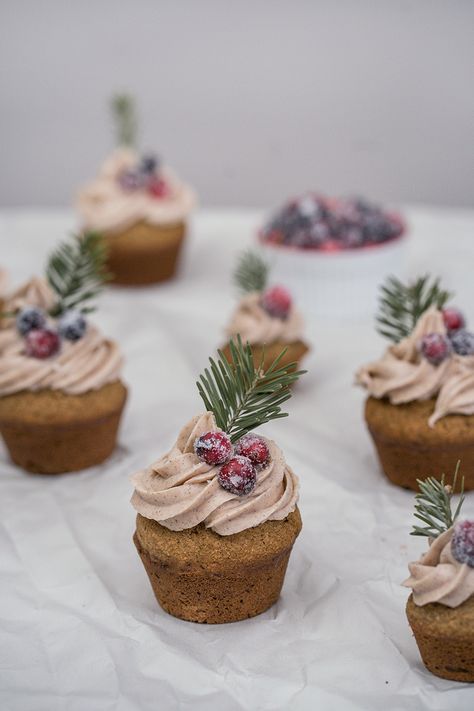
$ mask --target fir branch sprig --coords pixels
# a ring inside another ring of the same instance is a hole
[[[252,250],[247,250],[241,254],[234,275],[234,282],[241,292],[245,293],[256,292],[260,292],[264,290],[267,284],[269,266],[261,256]]]
[[[111,104],[112,114],[114,118],[117,146],[136,147],[137,129],[137,122],[135,105],[132,96],[124,93],[115,95],[112,99]]]
[[[404,284],[392,275],[382,287],[379,303],[379,311],[376,317],[378,333],[397,343],[412,332],[418,319],[430,306],[435,305],[440,310],[452,296],[450,292],[441,288],[439,277],[432,280],[429,275],[425,275],[408,284]]]
[[[422,480],[417,480],[420,492],[415,496],[416,501],[415,508],[415,517],[426,525],[422,526],[414,525],[411,535],[424,536],[434,539],[447,530],[453,525],[459,514],[464,501],[464,476],[461,480],[460,498],[454,513],[451,508],[451,500],[455,492],[460,464],[458,460],[453,478],[453,485],[445,485],[445,475],[443,474],[440,481],[432,477]]]
[[[206,368],[197,383],[198,390],[207,410],[213,412],[218,427],[227,433],[233,442],[237,441],[242,435],[269,421],[287,416],[287,413],[281,411],[281,405],[291,397],[290,385],[296,381],[305,371],[296,371],[296,362],[281,367],[280,362],[286,351],[285,348],[267,370],[263,371],[264,353],[257,367],[254,363],[251,347],[248,343],[244,345],[239,334],[236,341],[231,340],[230,345],[231,363],[227,360],[222,351],[218,351],[218,359],[209,358],[211,368]]]
[[[58,316],[70,309],[76,309],[83,313],[88,313],[95,310],[95,306],[90,303],[101,291],[105,282],[109,279],[109,275],[105,270],[106,249],[101,235],[94,232],[87,232],[82,235],[75,235],[72,241],[63,243],[50,255],[46,270],[46,277],[57,298],[56,304],[51,311],[51,315]]]

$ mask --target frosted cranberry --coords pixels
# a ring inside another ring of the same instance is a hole
[[[249,458],[254,465],[258,467],[262,467],[266,465],[270,457],[268,446],[263,438],[253,433],[250,433],[243,436],[236,444],[235,450],[236,454]]]
[[[197,438],[194,445],[195,452],[199,459],[212,466],[223,464],[232,456],[233,451],[233,447],[230,439],[226,433],[217,431],[210,431]]]
[[[221,486],[226,490],[232,493],[240,496],[248,494],[253,490],[256,484],[256,473],[253,465],[250,459],[244,456],[236,455],[222,466],[218,475],[218,480]]]
[[[165,181],[161,178],[157,177],[153,177],[150,181],[148,185],[148,191],[151,196],[155,198],[160,199],[167,197],[169,193],[168,187]]]
[[[466,520],[455,523],[453,534],[451,541],[451,548],[454,558],[461,563],[467,563],[470,567],[474,567],[474,520]]]
[[[45,328],[43,329],[36,329],[29,331],[25,338],[25,351],[28,356],[40,359],[48,358],[57,353],[60,347],[60,340],[57,332],[51,329]]]
[[[435,333],[425,335],[421,342],[421,352],[426,359],[433,365],[438,365],[447,358],[451,351],[451,348],[449,340],[441,334]]]
[[[474,333],[471,332],[464,329],[460,329],[450,334],[450,339],[451,345],[455,353],[462,356],[474,355]]]
[[[275,286],[266,290],[263,295],[261,300],[261,304],[264,310],[272,316],[282,319],[286,319],[291,308],[292,302],[291,296],[287,289],[281,286]]]
[[[457,308],[449,307],[442,310],[442,312],[444,323],[448,331],[455,331],[461,329],[465,327],[465,320],[463,315]]]
[[[26,335],[30,331],[34,329],[42,329],[45,325],[46,319],[44,311],[38,307],[32,306],[26,306],[16,315],[16,326],[18,330],[22,335]]]

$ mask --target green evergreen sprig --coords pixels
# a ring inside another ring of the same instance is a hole
[[[245,293],[256,292],[260,292],[264,290],[267,284],[269,266],[259,254],[251,250],[247,250],[241,254],[234,275],[234,282],[241,292]]]
[[[450,292],[441,288],[439,278],[431,279],[430,275],[425,275],[408,284],[404,284],[392,275],[382,287],[379,303],[379,311],[376,317],[377,329],[380,334],[396,343],[411,333],[418,319],[430,306],[435,305],[440,310],[452,296]]]
[[[415,496],[416,501],[415,508],[415,517],[426,525],[422,526],[414,525],[411,535],[424,536],[435,538],[450,528],[458,517],[464,501],[464,476],[461,480],[460,498],[457,506],[453,513],[451,506],[451,500],[455,492],[460,464],[458,460],[453,479],[452,485],[445,485],[445,475],[443,474],[440,481],[432,477],[422,480],[417,480],[420,492]]]
[[[100,293],[109,276],[105,270],[106,249],[100,234],[93,232],[88,232],[82,235],[75,235],[72,241],[63,243],[50,255],[46,270],[46,277],[51,287],[57,296],[57,301],[50,314],[57,317],[69,309],[76,309],[83,313],[88,313],[96,309],[90,302]]]
[[[296,381],[305,371],[296,371],[296,362],[282,367],[279,363],[286,352],[285,348],[267,370],[263,372],[264,352],[259,363],[255,366],[251,347],[248,343],[244,345],[239,335],[236,341],[231,340],[230,345],[231,363],[227,360],[222,351],[218,351],[218,359],[209,358],[210,367],[205,369],[196,385],[207,410],[213,412],[218,427],[227,433],[233,442],[237,441],[242,435],[269,421],[287,416],[287,413],[281,411],[281,405],[291,397],[290,385]]]
[[[121,146],[132,147],[136,147],[137,131],[137,121],[135,105],[134,101],[131,95],[123,93],[115,95],[112,99],[111,104],[112,114],[114,119],[117,145]]]

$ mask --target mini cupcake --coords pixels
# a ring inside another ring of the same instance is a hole
[[[450,500],[455,486],[444,486],[444,477],[441,482],[431,478],[419,483],[421,492],[417,495],[416,516],[427,525],[414,527],[413,535],[429,536],[430,547],[419,561],[409,564],[410,576],[403,584],[412,589],[406,608],[407,616],[425,665],[429,671],[440,677],[460,682],[474,682],[474,519],[457,521],[464,497],[460,501],[455,512],[451,511]]]
[[[400,486],[413,489],[417,489],[417,479],[425,473],[433,477],[440,469],[447,470],[454,467],[458,458],[462,459],[465,469],[465,489],[474,489],[474,334],[466,330],[464,317],[456,308],[444,308],[451,295],[440,288],[437,281],[431,283],[426,276],[407,286],[392,277],[383,289],[378,324],[379,332],[393,341],[381,358],[361,368],[355,378],[369,393],[365,408],[366,421],[377,451],[383,471],[392,482]]]
[[[234,280],[241,293],[241,299],[226,330],[227,337],[231,340],[240,335],[242,341],[251,345],[255,361],[265,369],[269,367],[280,353],[285,350],[281,366],[292,362],[298,364],[310,348],[303,340],[304,322],[301,314],[294,304],[290,293],[285,287],[276,285],[268,287],[267,282],[269,269],[267,263],[257,254],[248,250],[241,257],[234,275]],[[227,358],[231,359],[230,346],[228,342],[222,350]]]
[[[96,179],[79,193],[78,207],[85,229],[99,231],[106,241],[108,249],[108,267],[112,275],[112,283],[124,285],[143,285],[164,281],[174,276],[186,232],[186,221],[196,201],[194,190],[184,183],[153,154],[139,155],[135,149],[135,119],[132,101],[128,96],[117,96],[112,104],[118,128],[118,147],[102,166]]]
[[[17,464],[30,472],[54,474],[82,469],[98,464],[107,458],[114,449],[120,420],[126,397],[126,389],[120,379],[122,359],[117,345],[102,336],[98,329],[87,320],[85,314],[93,310],[92,301],[102,286],[104,253],[98,235],[86,234],[58,247],[49,260],[46,279],[34,278],[6,299],[4,327],[0,332],[0,431],[12,459]]]
[[[236,621],[258,615],[275,603],[279,596],[292,547],[301,529],[301,518],[297,507],[298,480],[287,464],[279,447],[272,441],[253,432],[256,427],[275,418],[284,417],[279,406],[290,397],[289,385],[302,374],[277,365],[265,374],[255,369],[250,348],[238,340],[232,347],[232,365],[221,355],[201,377],[197,385],[207,411],[194,417],[181,431],[171,450],[148,468],[134,475],[132,504],[138,513],[134,541],[147,573],[157,600],[165,611],[184,620],[206,623],[223,623]]]

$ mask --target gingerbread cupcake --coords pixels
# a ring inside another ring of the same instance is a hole
[[[96,234],[87,234],[59,247],[50,257],[45,279],[33,278],[4,301],[4,327],[0,332],[0,431],[12,459],[17,464],[30,472],[54,474],[82,469],[100,463],[108,457],[114,449],[120,420],[126,397],[126,389],[120,379],[122,358],[117,344],[105,338],[86,316],[93,308],[93,301],[102,286],[104,254],[100,239]]]
[[[268,287],[269,265],[254,251],[246,251],[241,256],[234,275],[234,281],[241,294],[239,303],[226,330],[227,337],[231,340],[240,335],[243,342],[251,345],[256,363],[262,364],[264,369],[268,368],[284,349],[281,366],[292,362],[298,364],[309,350],[308,346],[303,339],[304,329],[303,317],[294,304],[290,293],[285,287],[277,285]],[[229,342],[221,349],[227,358],[231,358]]]
[[[451,510],[451,500],[456,482],[456,474],[452,486],[444,486],[444,476],[440,482],[433,478],[419,482],[420,492],[417,496],[416,517],[424,523],[423,527],[415,526],[412,535],[428,536],[430,546],[420,560],[409,565],[410,577],[402,584],[412,589],[406,608],[407,616],[425,665],[432,673],[440,677],[460,682],[474,682],[474,519],[457,521],[464,498],[461,490],[461,498],[455,512]]]
[[[290,396],[290,386],[302,373],[277,364],[265,374],[255,369],[250,348],[239,340],[231,345],[231,365],[221,353],[201,377],[198,386],[206,411],[196,416],[184,426],[171,450],[153,464],[133,476],[134,492],[131,502],[138,513],[134,541],[147,573],[157,600],[165,611],[184,620],[206,623],[223,623],[237,621],[260,614],[274,604],[279,597],[292,547],[301,529],[301,518],[297,507],[298,481],[276,443],[252,431],[257,427],[275,418],[283,417],[280,407]]]
[[[377,451],[383,471],[392,482],[402,487],[417,489],[417,478],[427,474],[434,477],[439,470],[452,470],[460,457],[464,463],[466,489],[474,489],[474,334],[466,329],[464,317],[457,309],[445,307],[451,294],[441,289],[437,281],[431,283],[426,276],[407,286],[393,278],[383,288],[378,324],[379,331],[394,342],[379,359],[361,368],[355,378],[369,393],[365,408],[366,421]]]
[[[80,192],[78,199],[78,208],[85,229],[99,231],[103,236],[108,246],[108,268],[112,275],[112,283],[124,285],[144,285],[164,281],[174,276],[185,237],[188,217],[196,202],[195,192],[177,177],[174,172],[162,164],[154,153],[139,154],[136,149],[136,119],[132,100],[127,96],[121,95],[114,98],[113,107],[117,128],[117,148],[101,167],[97,178]]]

